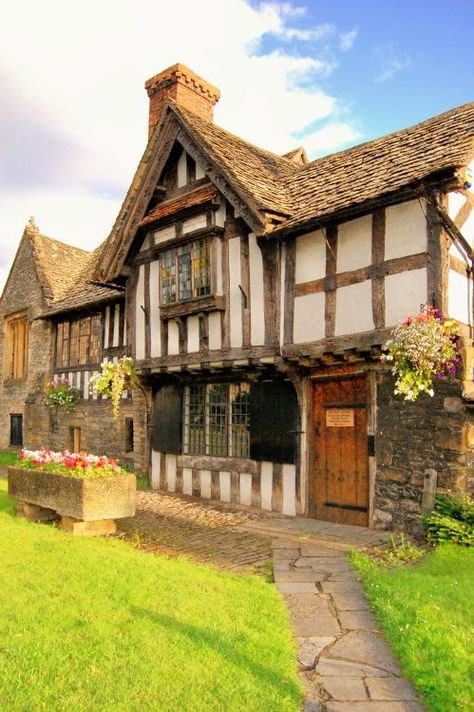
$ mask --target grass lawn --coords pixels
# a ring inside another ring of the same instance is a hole
[[[20,520],[12,516],[12,502],[5,493],[6,482],[0,479],[0,587],[2,604],[0,618],[0,707],[10,712],[75,710],[79,712],[152,710],[162,712],[298,711],[301,695],[296,673],[295,650],[284,607],[275,590],[259,578],[224,573],[180,559],[169,560],[140,552],[118,540],[77,539],[52,527]]]
[[[0,466],[4,466],[4,467],[17,464],[18,460],[18,456],[16,452],[6,451],[0,451]]]
[[[451,545],[445,545],[437,548],[419,564],[388,569],[375,564],[362,554],[354,554],[353,561],[362,576],[367,594],[394,651],[399,657],[405,671],[424,698],[427,708],[433,712],[447,712],[451,710],[474,710],[474,549]]]

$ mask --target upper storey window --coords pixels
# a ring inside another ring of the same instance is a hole
[[[21,312],[5,318],[5,379],[25,379],[27,375],[28,355],[28,321],[26,312]]]
[[[161,288],[161,304],[170,304],[182,301],[206,296],[211,293],[211,281],[209,251],[209,240],[205,239],[188,243],[161,253],[160,258]]]
[[[89,316],[59,322],[57,326],[56,353],[56,368],[99,363],[101,356],[102,328],[102,318],[100,313]]]

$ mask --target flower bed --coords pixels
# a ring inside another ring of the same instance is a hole
[[[92,535],[104,533],[114,533],[116,519],[135,515],[136,487],[136,478],[134,474],[126,473],[115,460],[102,456],[64,452],[62,453],[41,449],[37,451],[22,450],[20,454],[21,462],[18,466],[8,468],[8,486],[9,494],[18,500],[18,510],[22,515],[32,519],[43,521],[48,513],[55,513],[61,517],[61,526],[75,533]]]
[[[27,469],[33,468],[43,472],[55,472],[73,477],[92,478],[112,477],[126,474],[115,459],[103,455],[99,456],[91,454],[71,453],[67,450],[60,452],[51,451],[43,448],[36,451],[22,449],[19,455],[20,467]]]

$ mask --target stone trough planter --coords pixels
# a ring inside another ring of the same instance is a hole
[[[101,478],[82,478],[10,466],[8,470],[8,493],[17,500],[17,510],[19,515],[37,521],[48,521],[60,518],[60,527],[70,531],[74,534],[93,536],[116,533],[116,519],[134,516],[136,501],[136,478],[134,474],[127,474]]]

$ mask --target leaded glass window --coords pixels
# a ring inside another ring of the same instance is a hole
[[[224,457],[235,457],[244,458],[249,456],[249,401],[250,385],[242,382],[241,384],[197,384],[189,386],[185,389],[184,414],[184,453],[199,454]]]
[[[210,279],[209,252],[209,240],[198,240],[161,253],[160,258],[161,292],[161,304],[168,304],[209,295],[211,290]]]

